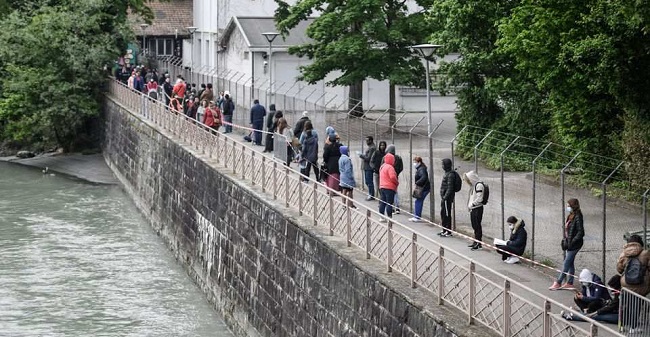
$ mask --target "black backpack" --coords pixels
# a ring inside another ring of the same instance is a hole
[[[475,185],[475,192],[478,192],[477,187],[478,184],[482,184],[483,186],[483,194],[481,203],[482,205],[486,205],[488,203],[489,199],[489,186],[483,182],[477,182]]]
[[[403,170],[403,162],[402,158],[398,155],[395,155],[395,161],[394,168],[395,170],[397,175],[399,175]]]
[[[456,170],[453,170],[451,171],[454,176],[454,190],[455,192],[459,192],[461,190],[462,186],[462,181],[460,176]]]
[[[626,284],[631,285],[639,285],[644,284],[644,276],[646,272],[646,267],[642,264],[637,255],[629,258],[628,262],[625,268],[624,275]]]

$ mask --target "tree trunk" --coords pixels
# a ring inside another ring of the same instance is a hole
[[[363,115],[363,105],[362,101],[363,97],[363,81],[358,81],[350,85],[349,90],[349,98],[348,109],[351,116],[359,117]]]
[[[396,120],[396,111],[395,107],[396,107],[395,85],[392,81],[391,81],[389,84],[389,110],[390,108],[389,115],[389,124],[390,126],[394,125],[394,124]]]

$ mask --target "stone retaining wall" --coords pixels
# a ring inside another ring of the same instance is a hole
[[[162,131],[129,112],[108,97],[104,107],[105,127],[103,141],[104,157],[137,205],[217,310],[238,336],[480,336],[491,333],[467,324],[467,317],[461,317],[458,311],[435,305],[435,298],[423,290],[410,288],[410,282],[401,275],[386,272],[386,267],[376,260],[366,260],[364,253],[357,249],[347,247],[343,239],[328,236],[323,228],[310,226],[310,222],[263,195],[258,187],[252,187],[223,170],[217,169],[212,161],[175,141]]]

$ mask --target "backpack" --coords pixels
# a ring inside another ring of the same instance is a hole
[[[641,261],[639,260],[638,255],[633,257],[630,257],[624,271],[625,282],[629,285],[639,285],[644,284],[644,276],[646,272],[646,266],[642,265]]]
[[[394,168],[395,170],[397,175],[399,175],[403,170],[403,162],[402,158],[398,155],[395,155],[395,161]]]
[[[489,199],[489,186],[483,182],[477,182],[475,185],[475,192],[479,192],[478,191],[476,188],[479,183],[483,185],[483,196],[481,203],[482,205],[486,205],[488,203]]]
[[[455,192],[459,192],[461,190],[462,186],[462,180],[460,176],[456,170],[452,170],[451,172],[454,176],[454,190]]]

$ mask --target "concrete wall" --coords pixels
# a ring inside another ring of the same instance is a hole
[[[105,129],[103,139],[103,148],[105,159],[134,201],[210,301],[239,336],[485,336],[483,330],[465,325],[467,318],[444,306],[436,306],[432,295],[419,289],[411,289],[408,280],[401,275],[385,272],[385,266],[375,260],[366,260],[362,251],[346,247],[344,240],[324,235],[324,228],[310,226],[308,221],[268,199],[258,189],[221,170],[213,168],[213,162],[172,140],[163,132],[126,111],[111,99],[107,99],[104,108]]]

